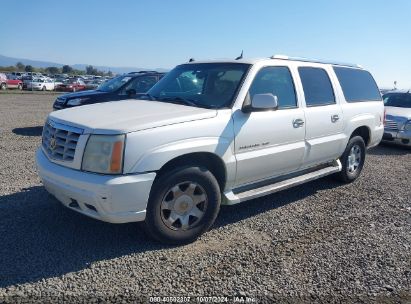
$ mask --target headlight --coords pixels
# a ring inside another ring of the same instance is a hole
[[[91,135],[86,146],[82,163],[82,170],[96,173],[115,174],[122,173],[124,144],[125,140],[125,135]]]
[[[90,98],[74,98],[76,99],[71,99],[67,101],[67,105],[73,106],[77,106],[82,104],[84,102],[88,100]]]
[[[410,120],[408,121],[407,121],[404,127],[404,130],[407,131],[411,131],[411,120]]]

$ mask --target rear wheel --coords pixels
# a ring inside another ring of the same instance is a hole
[[[22,84],[19,84],[18,86],[18,90],[22,90]]]
[[[364,141],[362,137],[358,136],[353,136],[349,141],[345,150],[343,154],[340,158],[342,166],[342,171],[337,174],[337,178],[341,181],[347,183],[353,182],[354,180],[358,178],[362,170],[365,160],[366,153],[366,149]]]
[[[208,230],[214,222],[219,212],[221,197],[219,185],[212,173],[205,168],[195,167],[181,167],[158,178],[153,186],[147,208],[146,219],[144,225],[147,232],[154,238],[164,243],[175,244],[182,244],[191,242],[197,239],[200,235]]]
[[[1,83],[0,86],[0,90],[6,90],[7,87],[5,83]]]

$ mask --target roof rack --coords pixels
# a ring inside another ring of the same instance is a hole
[[[289,60],[305,62],[311,62],[316,63],[329,64],[343,66],[359,68],[362,68],[362,66],[357,64],[346,63],[342,62],[338,62],[323,60],[316,59],[312,59],[301,57],[292,57],[284,55],[274,55],[269,58],[272,59]]]

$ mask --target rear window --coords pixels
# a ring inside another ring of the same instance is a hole
[[[364,70],[351,68],[341,67],[336,67],[335,65],[334,70],[340,83],[342,89],[347,102],[377,101],[381,101],[381,95],[375,81],[369,72]]]

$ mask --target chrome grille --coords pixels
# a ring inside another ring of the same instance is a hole
[[[398,123],[396,121],[392,120],[386,120],[385,123],[385,128],[391,130],[399,130]]]
[[[49,156],[50,158],[63,161],[73,162],[77,145],[79,138],[82,133],[81,129],[74,128],[58,124],[48,121],[45,125],[43,129],[42,140],[42,145],[45,151]]]

